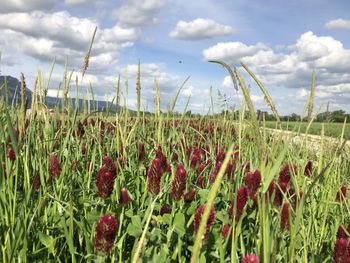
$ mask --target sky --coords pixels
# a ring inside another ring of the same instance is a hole
[[[203,0],[199,1],[175,0],[0,0],[0,28],[1,74],[18,77],[23,71],[28,88],[33,89],[37,74],[42,74],[45,86],[48,81],[51,67],[55,61],[48,94],[52,96],[60,95],[66,64],[68,75],[72,75],[71,96],[75,94],[74,82],[78,80],[80,97],[84,97],[91,84],[96,99],[112,100],[115,95],[118,75],[121,79],[123,100],[132,109],[136,108],[136,90],[137,64],[141,62],[141,97],[142,109],[154,111],[155,79],[160,87],[162,108],[166,109],[187,77],[190,77],[181,90],[176,110],[183,112],[190,96],[187,110],[205,114],[211,110],[210,93],[214,99],[214,111],[220,111],[226,107],[238,109],[242,101],[242,93],[234,91],[232,82],[224,68],[207,60],[220,60],[239,69],[250,89],[251,98],[256,109],[269,110],[258,87],[241,66],[241,61],[252,70],[270,93],[281,116],[292,113],[302,114],[310,92],[312,71],[316,71],[316,86],[315,111],[325,111],[328,101],[330,111],[342,109],[350,113],[350,0],[292,0],[288,1],[272,0]],[[84,61],[95,27],[97,31],[87,71],[83,79],[82,72]]]

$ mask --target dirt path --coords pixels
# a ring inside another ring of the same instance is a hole
[[[292,137],[292,142],[298,144],[302,143],[305,139],[305,136],[309,145],[312,144],[313,147],[317,148],[320,146],[321,140],[321,136],[315,135],[299,134],[295,132],[275,129],[265,128],[267,131],[273,134],[280,135],[284,138],[288,138]],[[325,136],[324,137],[324,144],[326,148],[328,144],[334,146],[340,144],[340,140],[336,138]],[[350,147],[350,141],[349,139],[346,143],[346,147]]]

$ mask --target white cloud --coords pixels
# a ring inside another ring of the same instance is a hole
[[[226,76],[223,81],[222,84],[223,87],[229,88],[233,87],[233,85],[232,78],[230,76]]]
[[[194,87],[191,85],[187,87],[186,86],[183,90],[182,88],[181,95],[182,95],[186,97],[192,96],[194,92]]]
[[[2,0],[0,6],[0,13],[17,12],[39,10],[45,10],[50,9],[54,7],[57,1],[55,0],[29,0],[31,1],[25,0]]]
[[[237,64],[242,57],[251,56],[255,54],[260,51],[269,50],[269,49],[265,44],[259,43],[255,45],[251,45],[249,46],[244,44],[240,42],[221,42],[203,51],[203,55],[206,60],[224,60],[231,64]]]
[[[329,29],[350,29],[350,20],[339,19],[335,19],[330,21],[325,24],[325,27]]]
[[[306,88],[302,88],[298,90],[296,94],[297,98],[300,99],[304,99],[308,97],[310,93],[311,92],[306,89]]]
[[[174,30],[169,33],[170,37],[178,39],[187,40],[197,40],[206,39],[223,36],[231,35],[234,31],[232,27],[220,24],[210,19],[197,18],[197,19],[187,22],[182,20],[178,22]]]
[[[0,14],[0,32],[3,36],[0,40],[0,44],[9,47],[14,48],[23,53],[43,61],[52,61],[55,56],[59,63],[63,63],[68,56],[69,65],[76,67],[82,67],[83,61],[94,30],[98,25],[96,21],[85,18],[79,18],[71,15],[67,12],[56,12],[51,14],[39,11],[28,13],[20,13]],[[90,62],[91,70],[100,70],[105,69],[118,60],[121,50],[130,46],[138,39],[138,31],[134,28],[123,28],[117,24],[110,28],[99,28],[94,43]]]
[[[141,27],[143,26],[157,23],[158,19],[157,20],[156,14],[165,4],[166,0],[146,0],[142,1],[134,0],[128,0],[128,2],[112,12],[113,17],[117,18],[120,24],[124,27]]]
[[[275,86],[290,88],[298,88],[297,98],[302,98],[307,95],[306,91],[310,89],[312,69],[316,69],[316,96],[321,99],[335,100],[339,103],[343,103],[344,107],[350,103],[349,99],[345,96],[347,88],[350,84],[350,73],[348,70],[350,67],[350,49],[346,49],[340,41],[328,36],[318,36],[309,31],[301,35],[297,40],[295,44],[290,46],[288,50],[280,51],[263,44],[259,43],[249,46],[240,42],[235,42],[219,43],[203,51],[203,57],[207,60],[221,60],[231,65],[240,66],[240,60],[244,63],[253,71],[266,87]],[[227,75],[223,80],[222,86],[229,87],[232,83]]]
[[[65,0],[65,4],[72,5],[76,5],[83,4],[91,2],[94,2],[94,0]]]

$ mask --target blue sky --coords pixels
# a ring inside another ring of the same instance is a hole
[[[18,77],[21,71],[26,76],[28,88],[33,87],[39,69],[47,80],[52,60],[57,58],[49,91],[49,95],[57,95],[59,85],[63,78],[64,64],[68,58],[68,68],[79,81],[80,97],[86,92],[87,86],[92,85],[98,99],[113,99],[118,74],[122,79],[122,83],[129,79],[128,94],[123,93],[130,108],[136,108],[135,82],[138,62],[141,59],[142,85],[142,107],[153,111],[154,79],[158,80],[161,91],[163,109],[174,96],[179,86],[190,75],[189,80],[183,89],[177,108],[178,112],[184,109],[187,99],[191,95],[189,107],[193,112],[206,113],[210,104],[210,86],[215,100],[219,91],[229,97],[229,106],[238,108],[243,96],[234,92],[228,75],[220,66],[206,62],[210,59],[218,59],[240,68],[241,60],[252,69],[270,92],[281,114],[302,113],[309,93],[312,70],[316,69],[316,109],[325,110],[328,101],[332,110],[343,109],[350,113],[350,2],[346,0],[330,1],[323,0],[285,1],[204,0],[200,1],[140,0],[3,0],[0,9],[0,49],[2,53],[1,73]],[[251,96],[256,109],[268,110],[261,93],[252,80],[245,73],[246,83],[251,84]],[[87,48],[96,25],[98,29],[87,74],[82,80],[81,70]],[[216,103],[215,110],[221,110]]]

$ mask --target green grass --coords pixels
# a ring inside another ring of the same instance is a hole
[[[323,123],[313,122],[309,130],[309,134],[316,135],[321,135],[322,127],[324,124],[324,135],[327,136],[338,138],[340,138],[344,124],[342,123]],[[300,128],[300,133],[305,133],[308,125],[309,124],[305,122],[299,123],[301,122],[281,122],[282,128],[284,130],[294,131],[298,132]],[[344,138],[346,139],[350,139],[350,123],[346,123],[344,133]],[[275,129],[276,127],[276,122],[272,121],[267,121],[266,123],[266,127]]]
[[[160,88],[155,81],[156,94],[155,115],[147,117],[140,111],[137,117],[131,117],[125,106],[122,111],[114,114],[95,112],[89,115],[89,106],[85,113],[80,112],[66,101],[67,114],[62,114],[63,109],[55,108],[55,115],[38,115],[24,116],[19,109],[9,106],[0,97],[0,262],[6,262],[221,262],[240,262],[244,256],[253,253],[263,262],[332,262],[338,228],[342,225],[347,226],[350,218],[349,197],[338,199],[340,187],[350,187],[350,150],[336,145],[328,149],[323,143],[316,152],[304,141],[297,145],[279,136],[268,136],[267,132],[259,128],[253,105],[240,75],[235,72],[239,78],[239,86],[244,88],[246,102],[240,107],[239,116],[205,116],[194,118],[180,117],[175,117],[172,111],[160,113]],[[95,241],[101,238],[100,231],[108,231],[110,227],[97,227],[103,215],[112,215],[118,223],[107,237],[110,245],[108,253],[102,254]],[[103,172],[105,183],[101,184],[101,171],[106,170],[105,157],[110,157],[117,174],[111,177],[113,169]],[[131,200],[129,204],[121,204],[121,188],[126,188]],[[186,185],[180,192],[180,199],[173,198],[173,191],[180,185]],[[284,166],[295,164],[295,171],[287,177]],[[305,165],[312,160],[312,173],[305,176]],[[231,228],[226,237],[221,234],[223,226],[228,224]],[[175,172],[181,164],[186,171],[186,177]],[[111,190],[109,194],[99,195],[101,185]],[[52,164],[52,155],[56,156],[61,168]],[[145,146],[144,159],[140,158],[140,144]],[[250,189],[252,175],[255,182],[255,192]],[[159,193],[153,187],[158,179],[160,183]],[[288,207],[287,216],[282,216],[282,207]],[[161,215],[161,209],[165,206],[169,209],[168,213]],[[249,119],[244,117],[247,105],[250,111]],[[150,164],[161,162],[161,169]],[[209,227],[204,218],[209,218],[212,223]],[[205,211],[197,209],[207,203]],[[255,179],[260,170],[261,180]],[[53,177],[52,169],[58,173]],[[271,181],[276,185],[270,189]],[[201,175],[203,184],[198,183]],[[192,192],[194,196],[186,195]]]

